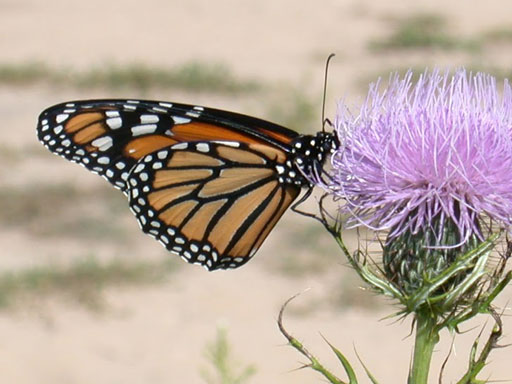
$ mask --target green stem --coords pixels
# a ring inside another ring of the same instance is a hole
[[[435,321],[426,313],[418,312],[416,315],[416,333],[414,353],[411,372],[410,370],[408,384],[427,384],[431,360],[434,348],[439,340],[439,336]]]

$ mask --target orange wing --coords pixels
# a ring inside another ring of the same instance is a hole
[[[149,154],[182,142],[223,140],[251,144],[262,144],[288,152],[292,140],[298,136],[296,132],[266,121],[240,114],[197,106],[153,101],[113,100],[92,100],[72,102],[57,105],[46,110],[40,115],[38,125],[38,137],[49,150],[70,160],[81,164],[93,172],[104,177],[119,189],[126,191],[128,177],[131,169],[139,159]]]
[[[202,141],[191,143],[180,143],[142,158],[137,164],[130,175],[129,191],[130,205],[143,231],[159,240],[167,249],[180,255],[188,262],[201,264],[209,270],[235,268],[245,263],[253,256],[282,215],[299,194],[300,186],[280,183],[276,166],[286,156],[283,151],[259,143],[207,142]]]
[[[336,139],[332,133],[319,132],[316,136],[299,136],[296,132],[263,120],[230,112],[190,105],[152,101],[108,100],[92,100],[65,103],[47,109],[40,115],[37,130],[39,139],[51,151],[83,166],[102,176],[129,196],[130,206],[144,232],[156,238],[168,249],[180,255],[189,262],[201,264],[210,270],[232,268],[242,265],[256,252],[285,211],[297,197],[302,187],[311,190],[312,185],[304,175],[320,172],[326,153],[333,150]]]

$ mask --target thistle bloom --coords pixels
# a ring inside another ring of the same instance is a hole
[[[341,144],[332,161],[332,177],[325,187],[344,202],[342,209],[351,213],[349,225],[365,225],[376,230],[389,230],[388,243],[404,234],[413,235],[430,231],[431,238],[429,246],[457,247],[475,235],[480,241],[486,237],[484,223],[495,222],[506,228],[512,224],[512,91],[507,81],[503,87],[503,97],[499,96],[495,80],[492,76],[479,73],[473,76],[461,68],[452,75],[437,71],[425,72],[414,86],[411,71],[402,78],[394,74],[387,89],[379,91],[380,83],[372,84],[368,97],[357,115],[352,115],[344,105],[340,105],[335,122],[335,128]],[[448,225],[456,233],[449,244],[442,235]]]
[[[425,72],[414,85],[411,71],[401,78],[397,75],[392,76],[389,85],[381,90],[379,83],[373,84],[366,100],[357,114],[352,115],[346,106],[340,105],[334,124],[340,146],[333,155],[330,171],[312,178],[339,202],[345,221],[332,220],[334,216],[327,212],[322,199],[320,220],[336,240],[351,266],[374,291],[396,299],[400,308],[395,314],[400,316],[413,315],[416,334],[412,360],[407,383],[427,384],[431,359],[442,329],[458,330],[460,324],[479,314],[491,314],[496,323],[484,347],[479,348],[479,338],[474,342],[467,371],[457,383],[484,382],[476,378],[502,334],[501,320],[492,300],[512,281],[512,271],[506,272],[506,264],[512,253],[512,239],[501,236],[504,230],[512,231],[512,89],[506,81],[503,87],[503,96],[499,96],[494,77],[483,74],[468,74],[462,68],[453,74],[436,71]],[[364,247],[352,253],[343,240],[347,226],[365,226],[388,236],[381,244],[382,258],[373,249],[371,258]],[[311,354],[282,328],[281,313],[279,322],[282,331],[293,346],[310,359],[312,367],[323,374],[332,383],[342,383],[323,368]],[[339,350],[333,348],[351,382],[356,382],[353,370]],[[497,252],[503,256],[488,263],[492,252]]]
[[[392,76],[389,85],[381,90],[379,83],[373,84],[366,100],[357,114],[351,114],[346,106],[340,105],[334,124],[339,143],[328,174],[316,175],[313,179],[339,201],[345,222],[334,220],[321,201],[319,219],[336,240],[350,265],[373,291],[396,299],[400,308],[396,316],[414,315],[415,345],[407,383],[427,384],[431,359],[442,329],[458,330],[461,323],[479,314],[491,314],[496,323],[484,347],[479,348],[479,338],[474,342],[467,371],[457,383],[484,382],[476,378],[502,334],[501,320],[492,300],[512,281],[512,271],[506,272],[506,264],[512,253],[512,239],[501,236],[504,230],[512,231],[512,89],[506,81],[503,87],[503,96],[499,96],[495,80],[492,76],[481,74],[471,75],[462,69],[453,73],[425,72],[414,85],[411,71],[401,78],[397,75]],[[346,226],[365,226],[387,236],[381,244],[382,258],[373,249],[371,258],[364,247],[353,252],[345,245],[344,238]],[[280,317],[280,328],[292,345],[310,359],[312,367],[321,372],[332,383],[342,383],[322,367],[303,346],[283,330]],[[353,370],[339,351],[333,347],[351,382],[356,382]],[[502,257],[490,263],[492,252],[498,252]]]

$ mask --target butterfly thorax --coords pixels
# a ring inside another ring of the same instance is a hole
[[[310,187],[311,183],[310,178],[320,174],[326,157],[333,153],[336,146],[336,138],[333,133],[319,132],[315,135],[300,135],[291,143],[292,147],[291,152],[292,155],[285,165],[288,167],[280,166],[277,167],[278,172],[282,175],[279,180],[282,183],[294,184],[305,187]]]

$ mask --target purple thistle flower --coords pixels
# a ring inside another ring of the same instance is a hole
[[[458,231],[461,244],[474,235],[483,240],[482,218],[487,217],[505,227],[512,225],[512,89],[505,80],[503,96],[499,97],[495,79],[489,75],[480,73],[473,75],[461,69],[452,75],[436,70],[422,74],[415,85],[412,80],[412,72],[408,72],[402,80],[396,73],[385,90],[379,92],[380,82],[371,85],[369,94],[357,115],[351,114],[345,105],[339,106],[334,125],[341,144],[332,159],[332,177],[325,187],[344,202],[341,210],[350,212],[349,226],[365,225],[376,230],[389,230],[388,241],[407,232],[413,234],[436,227],[437,238],[441,237],[444,222],[451,219]],[[457,244],[434,244],[449,247]]]

